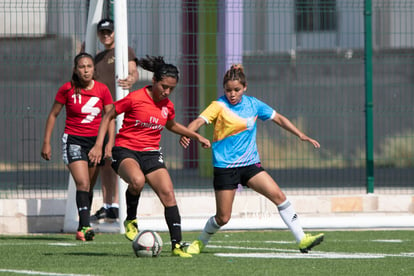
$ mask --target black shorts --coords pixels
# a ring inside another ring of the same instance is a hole
[[[64,133],[62,137],[62,157],[65,164],[67,165],[73,162],[81,160],[88,162],[88,166],[91,167],[93,166],[88,157],[89,152],[95,144],[97,136],[87,137],[71,135]],[[102,158],[98,165],[103,167],[104,163]]]
[[[144,175],[161,168],[166,168],[161,151],[134,151],[127,148],[121,147],[113,147],[112,152],[112,167],[117,174],[120,165],[123,160],[127,158],[131,158],[137,161],[138,165],[139,164]]]
[[[230,168],[222,168],[214,167],[214,190],[230,190],[237,189],[239,183],[244,186],[247,186],[247,183],[252,177],[261,172],[264,171],[260,163],[242,167]]]

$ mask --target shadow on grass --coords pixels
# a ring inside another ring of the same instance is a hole
[[[83,251],[81,252],[76,252],[56,253],[57,252],[49,253],[45,253],[42,255],[47,256],[54,256],[58,255],[65,256],[81,256],[94,257],[92,256],[99,257],[108,257],[112,258],[116,257],[120,257],[124,258],[125,257],[129,257],[133,254],[119,254],[100,252]]]
[[[37,241],[35,240],[42,241],[64,241],[73,240],[73,235],[66,234],[58,235],[60,236],[52,235],[36,234],[34,235],[14,236],[7,236],[9,235],[0,236],[0,241],[11,240],[22,240],[29,241],[27,240],[33,241]]]

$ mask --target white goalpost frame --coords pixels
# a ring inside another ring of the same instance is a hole
[[[120,79],[124,79],[129,75],[128,64],[128,40],[127,17],[127,0],[118,0],[114,2],[115,47],[115,79],[116,83]],[[128,185],[118,176],[119,198],[119,210],[120,232],[121,234],[125,233],[123,222],[126,217],[126,206],[125,193]],[[116,85],[116,100],[122,99],[130,91],[122,89],[122,88]],[[123,117],[121,113],[116,119],[116,131],[118,132],[122,125]]]
[[[97,24],[102,16],[103,6],[104,0],[90,0],[89,8],[85,41],[85,51],[93,56],[96,54],[96,48]],[[63,232],[76,232],[78,225],[78,214],[76,204],[76,186],[73,177],[69,172],[68,190],[67,195],[66,207],[64,219]]]
[[[90,0],[89,10],[87,23],[85,43],[85,52],[90,54],[95,57],[96,53],[97,43],[96,44],[97,30],[97,24],[102,17],[104,0]]]

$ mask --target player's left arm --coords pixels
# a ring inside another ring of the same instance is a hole
[[[201,143],[203,148],[210,148],[211,146],[210,141],[196,132],[178,123],[173,119],[166,122],[166,128],[172,132],[177,134],[183,136],[189,137],[194,139]]]
[[[274,122],[281,127],[288,131],[297,136],[303,141],[305,141],[311,143],[316,148],[320,148],[320,146],[319,142],[309,137],[299,130],[289,119],[282,115],[278,113],[276,113],[272,120]]]

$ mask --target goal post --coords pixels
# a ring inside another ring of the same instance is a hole
[[[102,17],[104,0],[90,0],[88,15],[87,25],[86,29],[85,46],[85,52],[90,54],[93,56],[97,55],[96,54],[97,44],[96,45],[97,29],[97,24]]]
[[[128,75],[128,39],[127,16],[127,0],[118,0],[114,2],[115,47],[115,79],[116,83],[120,79],[125,79]],[[120,234],[125,233],[123,222],[126,217],[126,206],[125,193],[128,185],[118,176],[119,198],[119,210],[120,230]],[[122,99],[130,90],[124,90],[116,84],[116,100]],[[123,118],[123,114],[119,114],[116,119],[116,132],[118,132],[122,125]]]

